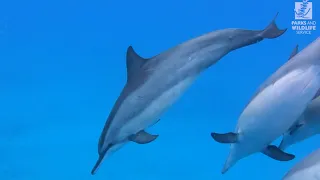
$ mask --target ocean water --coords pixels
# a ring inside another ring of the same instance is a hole
[[[72,179],[85,180],[150,180],[179,179],[198,180],[223,180],[246,179],[273,180],[281,179],[292,166],[314,150],[320,147],[318,135],[291,147],[287,151],[296,155],[295,159],[289,162],[278,162],[258,153],[241,160],[223,176],[220,172],[229,152],[229,146],[216,143],[210,136],[211,131],[228,132],[233,130],[244,107],[262,82],[286,61],[297,43],[301,50],[319,36],[319,30],[313,31],[311,35],[298,35],[291,28],[291,22],[294,18],[294,1],[281,1],[276,0],[262,1],[251,0],[235,1],[192,0],[184,1],[110,0],[106,1],[98,0],[87,1],[65,0],[48,1],[32,0],[27,1],[18,0],[2,1],[0,6],[0,180],[68,180]],[[97,142],[106,119],[126,80],[125,53],[130,44],[142,57],[151,57],[185,41],[211,31],[226,28],[263,29],[268,25],[277,12],[280,12],[276,22],[280,28],[289,28],[284,35],[276,39],[267,39],[257,44],[236,50],[224,57],[216,64],[201,74],[197,80],[175,104],[162,116],[161,121],[148,131],[160,135],[156,141],[145,145],[130,143],[104,161],[96,175],[92,176],[90,172],[98,157],[97,150]],[[313,2],[313,18],[320,17],[317,2]]]

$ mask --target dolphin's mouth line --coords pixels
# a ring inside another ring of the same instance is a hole
[[[113,147],[118,144],[120,144],[126,142],[126,140],[121,140],[123,141],[120,141],[116,143],[112,143],[108,144],[105,150],[101,153],[99,153],[99,157],[91,172],[92,175],[94,175],[99,167],[108,151]]]
[[[92,175],[94,175],[102,162],[105,156],[108,151],[113,145],[112,143],[110,144],[109,144],[105,150],[100,154],[99,153],[99,157],[96,163],[91,172]]]

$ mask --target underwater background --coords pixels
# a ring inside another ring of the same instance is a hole
[[[281,179],[292,166],[314,150],[320,147],[320,136],[315,136],[291,147],[286,151],[297,155],[294,160],[287,162],[278,162],[262,154],[258,153],[241,160],[225,174],[220,173],[229,152],[229,145],[218,144],[210,136],[211,131],[222,132],[233,131],[240,113],[260,84],[277,69],[287,61],[294,47],[298,44],[301,50],[319,36],[319,31],[313,31],[311,35],[298,35],[291,28],[291,22],[294,18],[294,1],[289,0],[283,1],[274,0],[264,1],[248,0],[236,1],[195,0],[179,1],[165,0],[159,1],[137,0],[94,0],[90,1],[68,0],[42,1],[38,0],[1,0],[0,6],[0,180],[144,180],[184,179],[219,180],[248,179],[271,180]],[[279,11],[276,22],[280,29],[289,28],[285,34],[275,39],[266,39],[259,43],[231,52],[202,74],[178,101],[162,116],[161,121],[148,131],[160,135],[156,141],[145,145],[130,143],[106,159],[96,174],[92,176],[90,172],[98,157],[97,142],[107,117],[126,81],[125,55],[128,46],[132,45],[136,52],[143,57],[151,57],[185,41],[211,31],[225,28],[264,29]],[[319,2],[314,1],[313,18],[319,17]]]

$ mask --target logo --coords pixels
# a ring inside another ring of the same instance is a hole
[[[314,31],[316,31],[316,21],[312,19],[312,9],[313,11],[312,4],[313,6],[312,2],[309,2],[309,0],[303,0],[299,2],[295,2],[295,7],[294,12],[295,18],[296,19],[291,22],[292,28],[292,30],[296,32],[296,34],[310,34]]]
[[[304,0],[301,2],[295,2],[295,19],[298,20],[311,20],[312,18],[312,2],[308,2],[308,0]]]

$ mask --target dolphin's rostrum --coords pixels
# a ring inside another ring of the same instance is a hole
[[[164,111],[174,103],[177,99],[192,83],[200,73],[215,63],[228,53],[232,51],[261,41],[265,38],[276,38],[283,34],[287,29],[279,30],[274,21],[263,30],[227,29],[214,31],[190,40],[174,47],[166,51],[151,58],[143,58],[136,53],[131,46],[127,50],[126,60],[127,70],[127,81],[120,95],[110,113],[102,132],[99,140],[98,149],[99,158],[90,174],[94,174],[105,156],[115,151],[126,143],[132,141],[142,145],[154,141],[158,136],[147,133],[145,130],[157,122]]]

